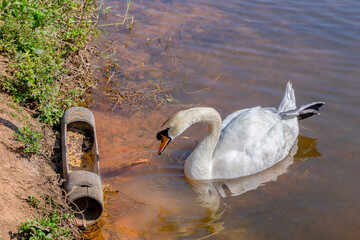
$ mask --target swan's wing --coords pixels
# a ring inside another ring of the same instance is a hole
[[[228,117],[230,121],[223,127],[219,141],[215,149],[213,157],[213,176],[217,178],[231,178],[249,175],[263,170],[275,164],[286,156],[293,142],[289,145],[286,141],[284,126],[283,121],[280,116],[273,108],[263,108],[257,107],[238,111],[237,115]]]
[[[245,109],[242,109],[232,113],[225,118],[222,122],[222,129],[223,129],[235,118],[239,115],[249,111],[251,109],[249,108]]]
[[[224,129],[229,123],[240,115],[242,116],[251,110],[256,109],[261,109],[260,105],[259,107],[251,108],[242,109],[232,113],[225,118],[222,122],[222,129]],[[272,107],[267,107],[269,108],[264,108],[262,109],[273,111],[271,112],[277,113],[277,111],[276,109]]]

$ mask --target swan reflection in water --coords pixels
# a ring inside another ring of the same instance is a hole
[[[290,165],[298,161],[303,161],[309,158],[314,158],[322,155],[316,150],[317,139],[312,139],[308,137],[299,136],[297,141],[294,145],[288,156],[283,160],[274,166],[263,171],[252,175],[235,179],[210,181],[191,181],[190,189],[195,193],[198,204],[206,213],[204,217],[191,219],[174,219],[173,217],[169,217],[167,209],[160,209],[160,212],[158,216],[165,226],[158,230],[163,231],[175,232],[186,240],[190,235],[192,239],[203,239],[214,235],[222,231],[224,222],[221,221],[221,217],[225,210],[219,210],[221,201],[221,198],[238,196],[252,190],[256,189],[260,186],[270,181],[275,181],[277,177],[285,173]]]

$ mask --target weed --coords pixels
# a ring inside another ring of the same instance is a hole
[[[18,106],[14,103],[10,103],[12,102],[6,104],[8,105],[8,106],[20,112],[24,111]]]
[[[31,125],[28,123],[26,124],[28,125],[21,129],[19,129],[19,133],[15,132],[14,131],[14,136],[21,142],[25,144],[25,146],[24,150],[26,154],[38,154],[41,150],[41,146],[40,141],[42,137],[42,133],[33,129]]]
[[[30,239],[45,239],[43,240],[52,239],[75,239],[70,228],[70,225],[65,225],[64,222],[74,218],[73,214],[63,210],[61,206],[56,203],[51,197],[46,197],[44,203],[37,199],[33,196],[29,196],[27,200],[29,204],[33,207],[38,210],[39,217],[31,220],[28,218],[26,222],[22,222],[19,232],[26,235]],[[39,206],[42,202],[43,206]]]
[[[1,84],[1,88],[11,94],[16,102],[30,107],[37,110],[41,121],[51,125],[58,124],[66,108],[78,105],[80,100],[80,96],[85,94],[85,86],[74,86],[74,82],[83,74],[72,69],[77,75],[67,79],[63,78],[71,69],[65,60],[79,55],[89,35],[95,31],[94,20],[90,15],[94,10],[94,0],[73,0],[53,1],[31,0],[0,0],[0,51],[4,52],[10,59],[9,67],[13,75],[6,77]]]
[[[15,119],[18,115],[18,114],[14,112],[10,112],[10,113]]]
[[[37,199],[32,195],[30,196],[26,199],[29,205],[35,208],[36,209],[40,208],[39,207],[40,200]]]

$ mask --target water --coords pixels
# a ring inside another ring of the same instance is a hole
[[[126,2],[105,0],[104,7],[112,7],[109,14],[102,14],[99,28],[101,32],[95,40],[103,51],[92,63],[100,86],[93,90],[94,102],[92,107],[96,120],[103,182],[120,191],[119,198],[108,203],[99,239],[190,239],[207,237],[213,239],[355,239],[359,236],[360,162],[359,94],[360,86],[360,2],[355,0],[341,1],[322,0],[318,1],[216,1],[212,0],[186,1],[131,1],[132,13],[137,21],[131,34],[124,27],[104,26],[122,20],[116,14],[124,15]],[[179,138],[172,142],[161,157],[156,156],[158,145],[155,136],[163,121],[181,109],[193,106],[212,106],[224,117],[237,109],[259,106],[279,106],[287,81],[293,82],[298,105],[324,100],[327,104],[321,109],[322,115],[302,121],[298,142],[288,158],[273,168],[253,177],[224,182],[190,183],[183,176],[183,162],[207,130],[201,123],[189,129]],[[108,99],[115,89],[128,96],[126,104],[130,107],[122,110]],[[142,95],[141,105],[133,100]]]

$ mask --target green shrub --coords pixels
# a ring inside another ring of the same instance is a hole
[[[55,0],[51,1],[35,0],[0,0],[0,51],[4,52],[11,60],[9,66],[13,73],[2,82],[2,89],[10,93],[16,101],[22,104],[31,104],[39,113],[41,121],[53,125],[58,123],[66,108],[77,105],[79,101],[79,96],[84,94],[84,88],[70,91],[68,87],[72,82],[61,82],[61,76],[69,70],[64,60],[77,54],[84,45],[89,35],[95,31],[94,22],[89,16],[94,10],[94,0]]]

